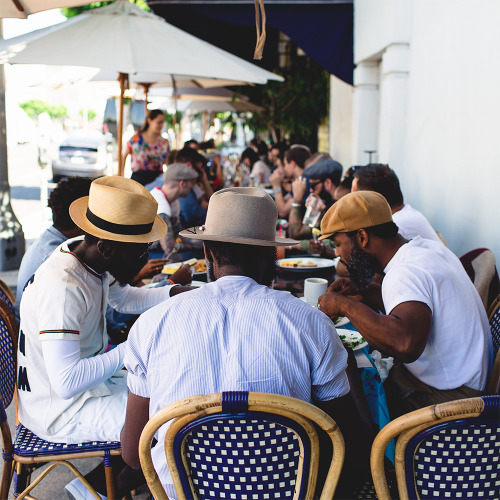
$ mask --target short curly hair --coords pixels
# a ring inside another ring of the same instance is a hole
[[[69,214],[69,207],[73,201],[88,195],[92,179],[85,177],[69,177],[60,181],[50,194],[48,201],[48,206],[52,209],[53,224],[56,229],[64,231],[73,229],[75,225]]]

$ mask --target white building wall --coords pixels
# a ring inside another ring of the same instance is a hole
[[[487,247],[493,250],[500,265],[500,92],[500,31],[498,27],[500,19],[500,3],[496,0],[418,0],[414,5],[408,108],[407,150],[403,186],[405,196],[408,202],[422,209],[436,229],[443,233],[449,247],[458,255],[479,247]]]
[[[485,246],[492,249],[500,263],[500,233],[497,217],[500,211],[500,32],[498,25],[500,18],[500,1],[494,0],[355,0],[355,79],[352,114],[352,164],[367,162],[366,149],[377,149],[374,160],[389,163],[399,176],[406,202],[421,210],[445,237],[450,248],[459,256],[474,248]],[[331,144],[336,140],[332,133]]]

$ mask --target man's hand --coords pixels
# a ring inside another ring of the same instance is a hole
[[[318,254],[321,256],[325,250],[325,247],[322,241],[317,240],[313,239],[314,240],[309,240],[309,249],[310,253],[314,254]]]
[[[275,169],[275,171],[270,175],[269,180],[273,188],[281,188],[282,181],[283,179],[283,175],[277,170],[279,169]]]
[[[327,292],[332,292],[340,294],[346,296],[354,296],[358,294],[353,285],[350,279],[345,277],[338,278],[328,287]]]
[[[328,291],[324,294],[318,298],[318,308],[329,317],[332,318],[346,316],[345,311],[346,301],[352,300],[351,299],[340,294]]]
[[[161,273],[162,270],[166,262],[168,262],[168,259],[150,259],[134,278],[131,282],[131,286],[142,286],[141,280],[151,278],[157,274]]]
[[[301,203],[307,191],[307,184],[306,180],[299,177],[292,182],[293,201],[295,202],[299,202]]]
[[[172,274],[170,278],[174,283],[182,285],[186,285],[192,282],[192,278],[191,267],[187,264],[182,264],[179,269]]]

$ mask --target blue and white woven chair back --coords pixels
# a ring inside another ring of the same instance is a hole
[[[490,326],[493,343],[494,349],[494,354],[496,354],[500,348],[500,301],[498,305],[490,320]]]
[[[448,421],[428,428],[415,435],[407,445],[405,454],[406,480],[410,499],[489,499],[500,499],[500,396],[484,397],[485,408],[480,417]]]
[[[15,353],[11,333],[8,325],[0,313],[0,392],[4,408],[7,408],[11,402],[13,397],[16,379],[16,370]]]
[[[8,306],[12,308],[13,304],[10,297],[6,294],[4,290],[0,287],[0,299],[4,300],[4,301]]]
[[[300,499],[306,486],[310,452],[309,438],[296,422],[286,418],[277,416],[270,420],[268,414],[256,412],[246,412],[241,414],[221,413],[200,418],[184,428],[177,434],[174,446],[176,460],[185,492],[189,492],[193,486],[196,497],[202,499],[273,499],[293,498],[297,487],[301,488]],[[298,459],[301,455],[305,458],[304,463]],[[299,469],[301,481],[297,484]],[[192,480],[192,487],[189,483],[189,476]],[[187,457],[183,465],[183,456]]]

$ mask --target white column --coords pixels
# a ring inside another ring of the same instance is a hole
[[[407,124],[408,102],[409,62],[410,49],[408,44],[392,44],[383,52],[380,76],[380,101],[379,124],[379,151],[378,158],[380,162],[387,163],[398,172],[404,169]]]
[[[330,79],[330,96],[329,119],[329,152],[331,156],[342,164],[345,171],[352,164],[352,132],[353,94],[354,88],[331,74]]]
[[[379,99],[379,63],[376,61],[366,61],[358,64],[354,72],[354,90],[352,126],[353,126],[352,139],[352,164],[367,164],[369,157],[365,150],[378,150],[378,131]],[[377,154],[372,157],[372,161],[377,161]]]

